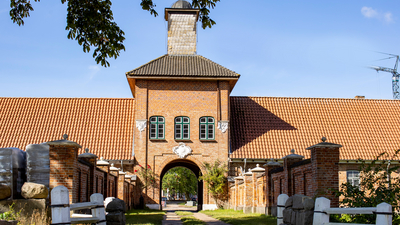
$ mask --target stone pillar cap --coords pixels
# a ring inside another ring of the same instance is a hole
[[[242,175],[248,176],[252,175],[251,169],[249,169],[248,172],[247,172]]]
[[[56,146],[67,146],[81,148],[81,146],[75,142],[68,140],[68,136],[69,135],[65,134],[63,135],[63,139],[59,140],[57,140],[46,142],[46,144]]]
[[[263,168],[259,167],[259,164],[257,164],[255,168],[251,169],[251,172],[263,172],[266,170]]]
[[[109,163],[106,161],[105,161],[103,157],[99,157],[101,158],[97,161],[97,165],[102,166],[108,166],[111,164]]]
[[[278,162],[274,161],[272,157],[270,160],[270,161],[263,165],[264,166],[283,166]]]
[[[121,169],[114,167],[114,164],[112,163],[110,169],[112,171],[118,171]]]
[[[326,142],[325,143],[326,139],[325,137],[322,137],[322,142],[315,145],[311,146],[307,148],[306,149],[306,150],[310,150],[316,148],[340,148],[343,146],[339,144],[336,144],[332,143]]]
[[[288,159],[302,159],[305,157],[297,154],[295,154],[295,150],[293,148],[291,151],[292,154],[288,155],[282,158],[285,159],[285,158]]]
[[[98,158],[98,156],[94,154],[90,153],[89,154],[89,150],[87,147],[85,150],[85,153],[78,155],[78,158]]]
[[[125,175],[126,173],[127,172],[119,171],[119,175]]]
[[[244,179],[243,176],[239,176],[234,178],[236,180],[243,180]]]

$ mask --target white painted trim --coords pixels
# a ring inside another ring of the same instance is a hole
[[[149,209],[160,210],[161,209],[160,204],[146,204],[146,205]]]
[[[218,209],[217,205],[215,204],[203,204],[202,207],[203,210],[214,210]]]

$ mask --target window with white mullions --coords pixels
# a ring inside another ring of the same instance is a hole
[[[165,139],[165,121],[164,117],[160,116],[153,116],[151,117],[150,118],[150,124],[149,135],[150,139]]]
[[[182,140],[186,140],[190,139],[190,121],[189,117],[181,116],[175,118],[175,139]]]
[[[359,186],[359,182],[360,180],[359,175],[359,171],[354,170],[350,170],[348,171],[347,172],[347,182],[353,185],[354,186]]]
[[[200,120],[199,133],[199,138],[202,140],[214,140],[215,138],[215,121],[213,117],[201,117]]]

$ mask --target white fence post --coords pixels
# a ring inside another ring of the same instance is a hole
[[[51,192],[51,205],[52,221],[52,225],[61,224],[71,224],[70,212],[69,201],[69,192],[67,188],[63,186],[58,186],[54,188],[53,188]]]
[[[329,222],[329,214],[322,212],[326,209],[330,208],[330,200],[326,198],[322,197],[316,198],[314,210],[313,225],[321,225],[325,223],[328,224]]]
[[[281,194],[278,196],[277,203],[277,225],[281,225],[279,224],[283,223],[283,209],[285,208],[285,204],[289,196],[285,194]]]
[[[376,224],[383,225],[392,225],[392,207],[390,204],[386,203],[381,203],[377,205],[376,213],[377,215],[376,220]]]
[[[92,212],[92,216],[95,217],[99,218],[99,220],[97,223],[97,224],[102,225],[106,225],[106,219],[105,214],[104,203],[103,195],[98,193],[96,193],[91,195],[90,200],[91,202],[96,203],[103,204],[103,207],[97,207],[91,210]]]

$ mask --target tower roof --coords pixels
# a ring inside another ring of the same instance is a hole
[[[171,8],[181,8],[188,9],[192,9],[192,7],[190,3],[184,0],[179,0],[173,4]]]

